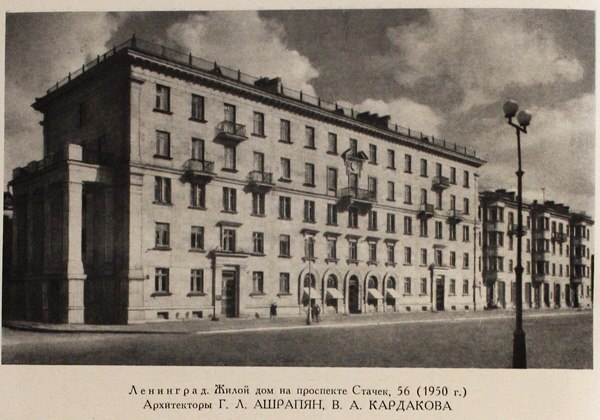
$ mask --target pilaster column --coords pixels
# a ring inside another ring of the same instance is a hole
[[[222,315],[222,285],[223,281],[222,278],[222,274],[223,266],[215,264],[213,267],[213,292],[212,299],[214,307],[214,313],[217,318]]]
[[[129,176],[129,185],[124,188],[126,207],[122,210],[128,213],[128,233],[127,237],[128,247],[127,272],[126,279],[128,288],[127,317],[127,322],[143,321],[145,317],[144,310],[144,296],[145,292],[144,288],[143,255],[143,222],[142,207],[143,175],[131,173]],[[154,271],[148,273],[151,279],[154,279]]]
[[[66,284],[61,288],[65,299],[66,307],[66,316],[63,320],[68,323],[84,323],[84,282],[86,277],[82,261],[82,204],[83,186],[81,182],[69,180],[64,185],[64,211],[63,228],[66,232],[63,236],[63,248],[64,252],[63,259],[66,277]]]

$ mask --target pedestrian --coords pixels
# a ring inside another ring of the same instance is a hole
[[[316,303],[314,307],[314,314],[315,320],[317,323],[320,322],[319,316],[321,311],[321,309],[318,303]]]
[[[270,307],[270,318],[275,318],[277,315],[277,304],[274,302],[273,301]]]

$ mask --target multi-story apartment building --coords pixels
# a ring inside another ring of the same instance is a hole
[[[279,314],[303,315],[311,301],[319,303],[326,313],[344,313],[468,309],[473,305],[477,192],[473,184],[476,170],[485,162],[468,149],[394,125],[388,117],[344,108],[284,87],[280,79],[256,78],[134,38],[54,86],[32,106],[43,114],[44,159],[14,170],[12,185],[15,203],[13,274],[9,289],[11,317],[54,322],[117,323],[218,316],[266,316],[274,303]]]
[[[589,217],[579,213],[572,213],[567,206],[550,201],[540,203],[534,201],[530,203],[523,202],[523,288],[522,295],[525,308],[553,308],[591,306],[591,234],[593,221]],[[519,232],[517,221],[517,202],[515,193],[503,190],[481,192],[480,197],[480,216],[482,220],[482,275],[486,289],[486,307],[491,308],[514,308],[516,303],[516,294],[517,236]],[[506,294],[510,292],[510,301]]]

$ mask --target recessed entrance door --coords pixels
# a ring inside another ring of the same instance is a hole
[[[569,308],[570,307],[572,306],[571,299],[571,289],[569,284],[566,284],[565,287],[565,296],[566,304]]]
[[[358,279],[354,276],[352,276],[349,281],[348,308],[350,313],[360,313],[359,306],[359,290]]]
[[[544,299],[544,303],[546,307],[550,307],[550,286],[548,283],[544,283],[543,286]]]
[[[439,277],[436,281],[436,310],[441,311],[445,310],[444,306],[445,292],[444,279],[440,278]]]
[[[498,289],[498,304],[504,309],[506,306],[505,284],[503,281],[499,281],[497,285]]]
[[[554,296],[554,302],[556,307],[560,307],[561,299],[561,287],[559,283],[556,283],[555,285]]]
[[[223,283],[222,306],[222,313],[227,317],[235,317],[238,315],[237,304],[237,274],[235,270],[224,270],[222,274]]]

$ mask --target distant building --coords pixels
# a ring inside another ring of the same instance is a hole
[[[355,111],[286,88],[279,79],[257,78],[134,38],[102,56],[52,88],[32,106],[44,114],[44,159],[14,170],[12,184],[14,196],[14,248],[8,305],[10,318],[51,322],[123,323],[217,317],[267,316],[274,302],[280,315],[304,316],[311,302],[320,304],[326,314],[450,310],[482,309],[481,280],[476,279],[476,258],[482,254],[476,243],[478,193],[474,181],[483,161],[466,148],[394,125],[387,116]],[[486,284],[493,285],[487,273]]]
[[[567,206],[549,201],[542,203],[535,201],[531,203],[524,203],[523,220],[523,302],[526,308],[591,307],[592,250],[593,220],[584,214],[570,212]],[[482,248],[482,259],[479,264],[486,289],[486,307],[514,308],[516,298],[515,269],[517,265],[517,235],[519,234],[517,216],[517,203],[515,193],[503,190],[481,192],[480,197],[480,217],[482,221],[482,235],[479,241]]]

